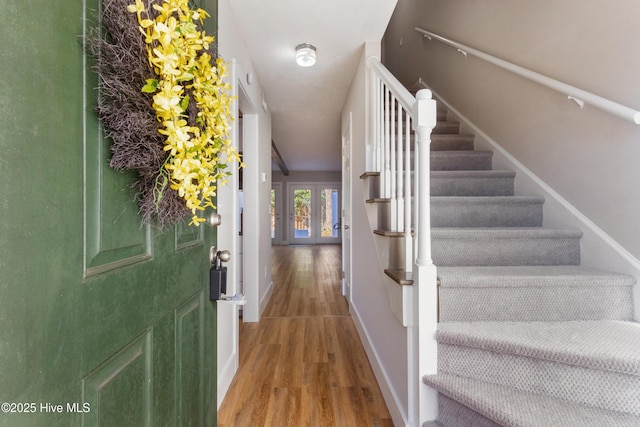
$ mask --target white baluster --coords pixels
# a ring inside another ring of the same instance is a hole
[[[404,158],[403,154],[404,150],[403,129],[403,115],[404,109],[398,102],[397,131],[397,189],[397,227],[398,231],[405,231],[404,204],[406,191],[404,186],[405,182],[405,173],[409,171],[408,165],[405,172]]]
[[[370,80],[370,95],[369,100],[370,108],[369,113],[370,121],[369,156],[367,166],[367,171],[375,172],[379,170],[377,161],[379,141],[377,131],[377,109],[376,88],[379,80],[373,69],[371,69]]]
[[[384,123],[383,128],[384,132],[383,141],[383,167],[381,185],[382,198],[390,198],[390,137],[389,114],[389,89],[384,85],[384,97],[383,101],[384,109]]]
[[[389,120],[390,142],[389,147],[390,169],[390,223],[391,231],[398,231],[398,215],[397,211],[398,207],[397,200],[397,166],[396,135],[395,120],[396,98],[390,93],[389,104]]]
[[[413,168],[411,168],[411,136],[410,132],[411,120],[408,112],[405,124],[405,151],[404,153],[406,166],[405,181],[405,190],[406,194],[405,203],[405,209],[404,213],[405,217],[405,264],[405,271],[408,273],[413,271],[413,265],[414,261],[413,254],[413,236],[411,235],[413,227],[412,220],[412,213],[413,209],[412,198],[412,180],[411,173]]]

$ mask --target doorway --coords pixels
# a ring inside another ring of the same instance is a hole
[[[341,219],[340,215],[341,209],[341,183],[302,183],[288,184],[288,209],[289,227],[288,231],[290,244],[301,245],[340,243],[342,234]]]
[[[255,298],[258,293],[254,281],[245,281],[247,264],[252,264],[253,258],[246,254],[243,237],[247,234],[247,228],[253,224],[252,218],[256,214],[251,209],[245,210],[246,201],[242,176],[246,177],[246,172],[240,170],[230,176],[227,185],[218,187],[217,211],[222,217],[222,224],[216,229],[218,241],[218,250],[229,250],[230,258],[225,265],[227,269],[227,296],[242,295]],[[237,300],[217,302],[217,404],[220,405],[239,366],[239,329],[241,305],[245,303],[241,299],[239,303]],[[230,142],[242,153],[254,148],[258,144],[257,129],[257,109],[252,102],[243,82],[238,76],[244,74],[239,72],[237,62],[233,60],[230,68],[231,80],[236,82],[232,87],[232,94],[235,99],[233,107],[235,120],[233,121]],[[243,315],[247,314],[247,306],[242,306]]]

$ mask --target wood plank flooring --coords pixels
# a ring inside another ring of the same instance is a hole
[[[259,323],[240,323],[240,366],[218,413],[218,427],[276,427],[301,426],[316,427],[333,426],[337,427],[394,426],[348,310],[348,305],[340,290],[341,264],[341,247],[336,245],[315,246],[278,246],[273,248],[273,271],[274,291]]]

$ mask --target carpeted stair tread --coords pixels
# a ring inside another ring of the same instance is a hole
[[[437,336],[438,342],[454,345],[484,349],[490,351],[546,360],[564,364],[632,375],[640,376],[640,324],[636,322],[608,321],[567,321],[565,322],[462,322],[440,323]]]
[[[446,427],[441,424],[435,421],[430,421],[423,424],[423,427]]]
[[[635,279],[631,276],[589,267],[568,265],[569,266],[474,266],[452,267],[438,267],[438,275],[440,279],[442,288],[525,287],[606,287],[631,286],[635,284]]]
[[[424,377],[424,382],[450,398],[455,400],[497,423],[506,427],[635,427],[640,426],[640,417],[628,414],[596,408],[571,402],[513,389],[476,380],[445,373]]]

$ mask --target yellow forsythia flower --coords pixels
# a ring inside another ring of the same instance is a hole
[[[166,0],[161,4],[151,5],[158,15],[151,20],[141,0],[135,0],[135,4],[129,5],[126,10],[137,15],[140,30],[145,37],[149,62],[157,75],[157,84],[149,91],[149,85],[145,86],[145,91],[156,92],[153,98],[153,107],[161,127],[158,132],[166,136],[164,149],[169,155],[163,167],[169,175],[171,188],[177,191],[193,214],[191,224],[198,225],[205,220],[196,214],[207,207],[215,207],[212,200],[216,194],[217,183],[225,183],[230,172],[227,163],[238,162],[241,168],[240,157],[229,141],[232,99],[229,94],[231,86],[223,81],[228,75],[226,64],[222,58],[217,58],[214,65],[211,57],[206,51],[215,39],[199,29],[195,21],[201,22],[210,15],[202,9],[191,10],[187,0]],[[190,126],[187,122],[186,108],[192,101],[198,109],[196,126]],[[156,193],[161,197],[162,187]]]

